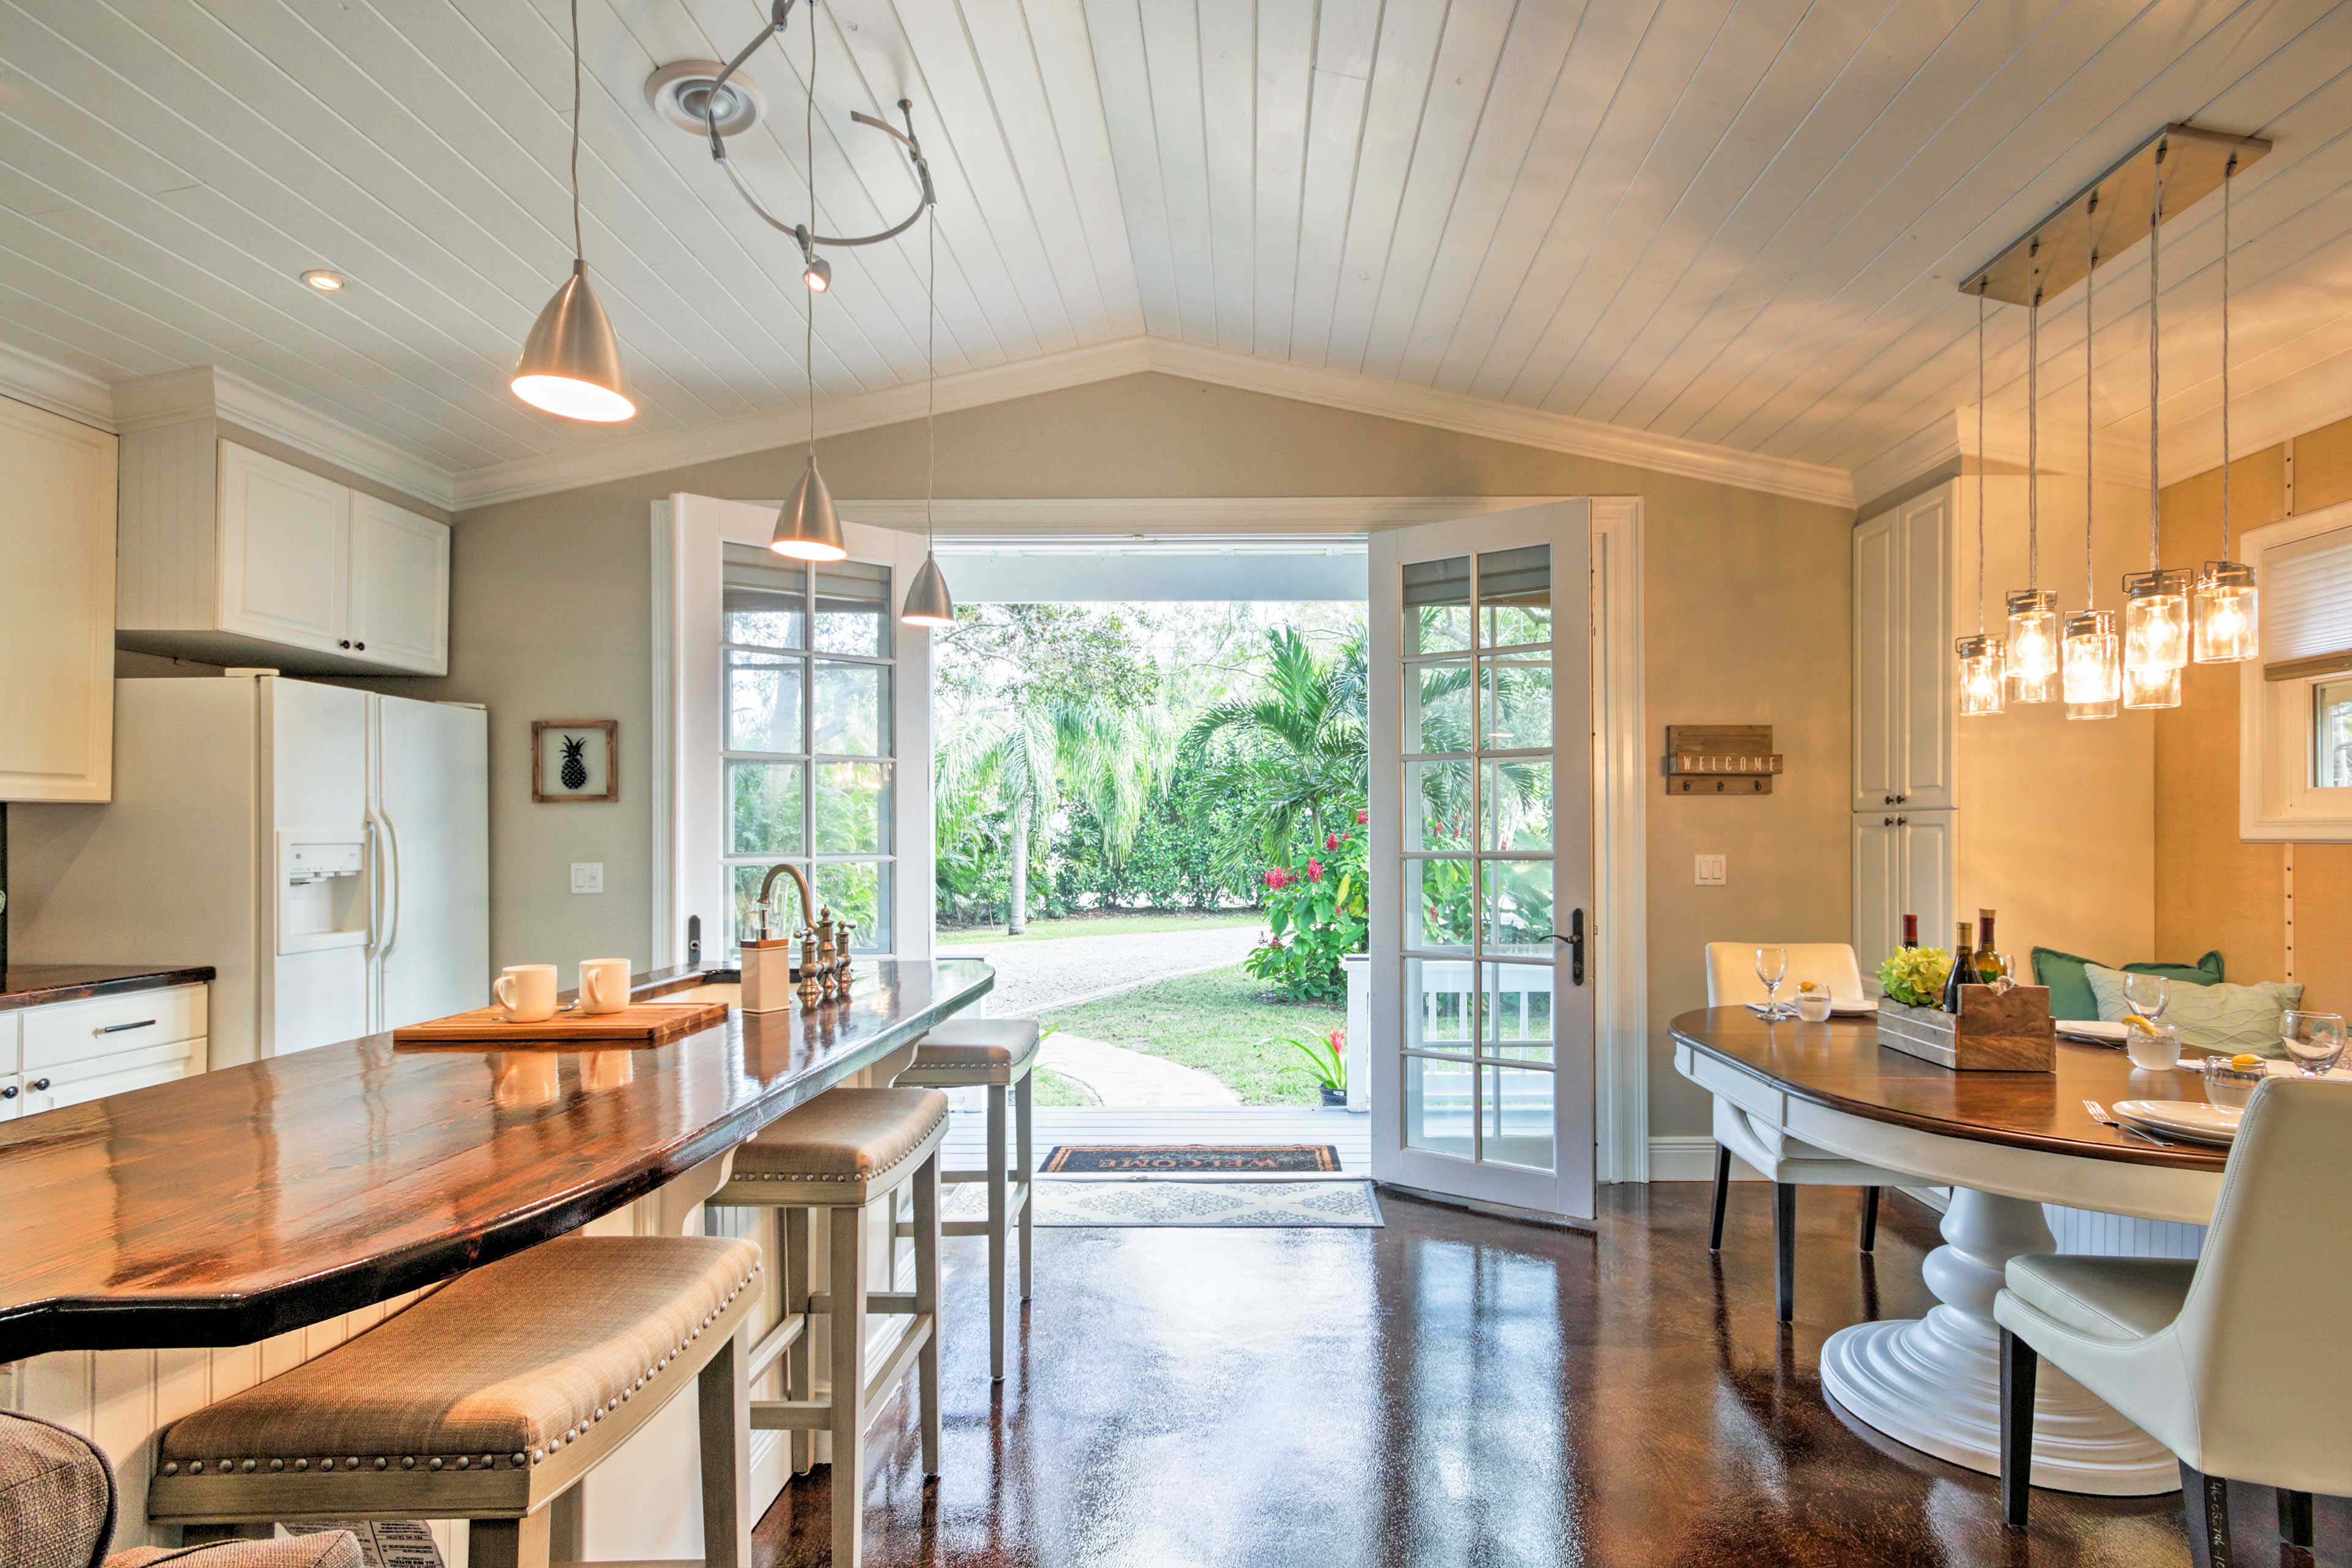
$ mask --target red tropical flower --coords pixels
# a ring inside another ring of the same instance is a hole
[[[1368,825],[1368,808],[1360,808],[1356,814],[1356,821],[1358,825]]]
[[[1324,868],[1318,861],[1311,858],[1307,864],[1307,880],[1318,882],[1322,879]]]
[[[1335,1029],[1330,1032],[1328,1038],[1331,1048],[1335,1055],[1344,1055],[1346,1034],[1345,1029]]]
[[[1327,836],[1325,846],[1326,851],[1338,851],[1341,842],[1340,837],[1335,831]]]

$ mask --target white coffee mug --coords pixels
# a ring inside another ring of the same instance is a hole
[[[536,963],[508,966],[494,984],[494,996],[511,1022],[536,1023],[551,1017],[556,1010],[556,968],[553,964]]]
[[[578,1004],[580,1012],[590,1014],[607,1014],[624,1009],[630,1002],[632,969],[628,958],[604,958],[582,961],[579,966]]]

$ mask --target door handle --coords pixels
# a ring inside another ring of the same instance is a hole
[[[1569,931],[1565,934],[1554,932],[1551,939],[1567,943],[1570,950],[1571,984],[1580,986],[1584,984],[1586,964],[1586,942],[1584,911],[1580,908],[1572,910]]]

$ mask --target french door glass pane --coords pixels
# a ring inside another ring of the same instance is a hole
[[[1403,729],[1403,750],[1408,753],[1468,752],[1472,748],[1471,672],[1470,661],[1447,659],[1406,668],[1407,710]]]
[[[799,649],[805,647],[807,566],[755,546],[730,543],[724,549],[722,595],[722,640],[727,643],[765,647]]]
[[[1466,1056],[1473,1051],[1475,1000],[1472,986],[1473,965],[1469,961],[1406,959],[1404,970],[1404,1047],[1409,1050],[1433,1050]]]
[[[824,854],[888,853],[891,769],[887,763],[828,763],[815,765],[815,828],[817,852]]]
[[[889,906],[890,865],[885,861],[821,862],[815,868],[812,881],[820,904],[830,907],[837,919],[848,920],[856,929],[853,937],[853,952],[877,951],[888,948],[891,937],[884,916]]]
[[[815,566],[814,647],[818,652],[887,658],[891,652],[890,573],[886,565],[845,560]]]
[[[1480,659],[1482,750],[1548,749],[1552,745],[1552,671],[1548,660]]]
[[[1478,1068],[1482,1091],[1481,1111],[1485,1132],[1483,1160],[1545,1170],[1555,1169],[1555,1075],[1549,1071],[1490,1066]]]
[[[1404,565],[1402,573],[1403,646],[1407,655],[1463,650],[1470,647],[1469,562],[1467,556]]]
[[[727,750],[793,753],[804,752],[803,719],[806,660],[730,648],[726,655],[728,668]]]
[[[1554,922],[1553,867],[1550,861],[1488,860],[1480,864],[1483,880],[1481,950],[1502,956],[1549,957]]]
[[[889,667],[817,660],[814,666],[812,749],[814,752],[851,755],[889,755],[887,712],[889,699]]]
[[[1551,964],[1483,963],[1481,967],[1484,999],[1480,1055],[1503,1060],[1549,1063],[1553,1058],[1553,991],[1555,970]]]
[[[1467,1158],[1474,1154],[1472,1112],[1473,1067],[1466,1063],[1407,1056],[1402,1060],[1404,1089],[1403,1134],[1406,1146]]]
[[[1406,861],[1405,948],[1428,952],[1471,951],[1475,903],[1473,860],[1449,858]]]
[[[727,766],[730,815],[729,854],[794,857],[803,853],[803,798],[805,763],[728,762]]]
[[[1481,647],[1498,647],[1549,642],[1551,638],[1551,579],[1549,545],[1532,545],[1507,551],[1482,552],[1478,557]]]
[[[1406,763],[1406,818],[1403,847],[1408,851],[1469,851],[1474,847],[1470,833],[1472,763],[1465,759]]]
[[[2314,689],[2313,787],[2322,789],[2352,787],[2352,679],[2319,682]]]
[[[1508,760],[1485,763],[1484,811],[1486,826],[1481,848],[1489,851],[1548,851],[1553,847],[1552,763],[1548,760]]]

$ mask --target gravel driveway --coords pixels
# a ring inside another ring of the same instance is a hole
[[[1260,931],[1253,925],[1186,931],[1087,936],[940,948],[942,956],[984,955],[996,971],[997,983],[987,1000],[987,1012],[993,1016],[1027,1016],[1055,1007],[1200,971],[1238,965],[1259,942]]]

